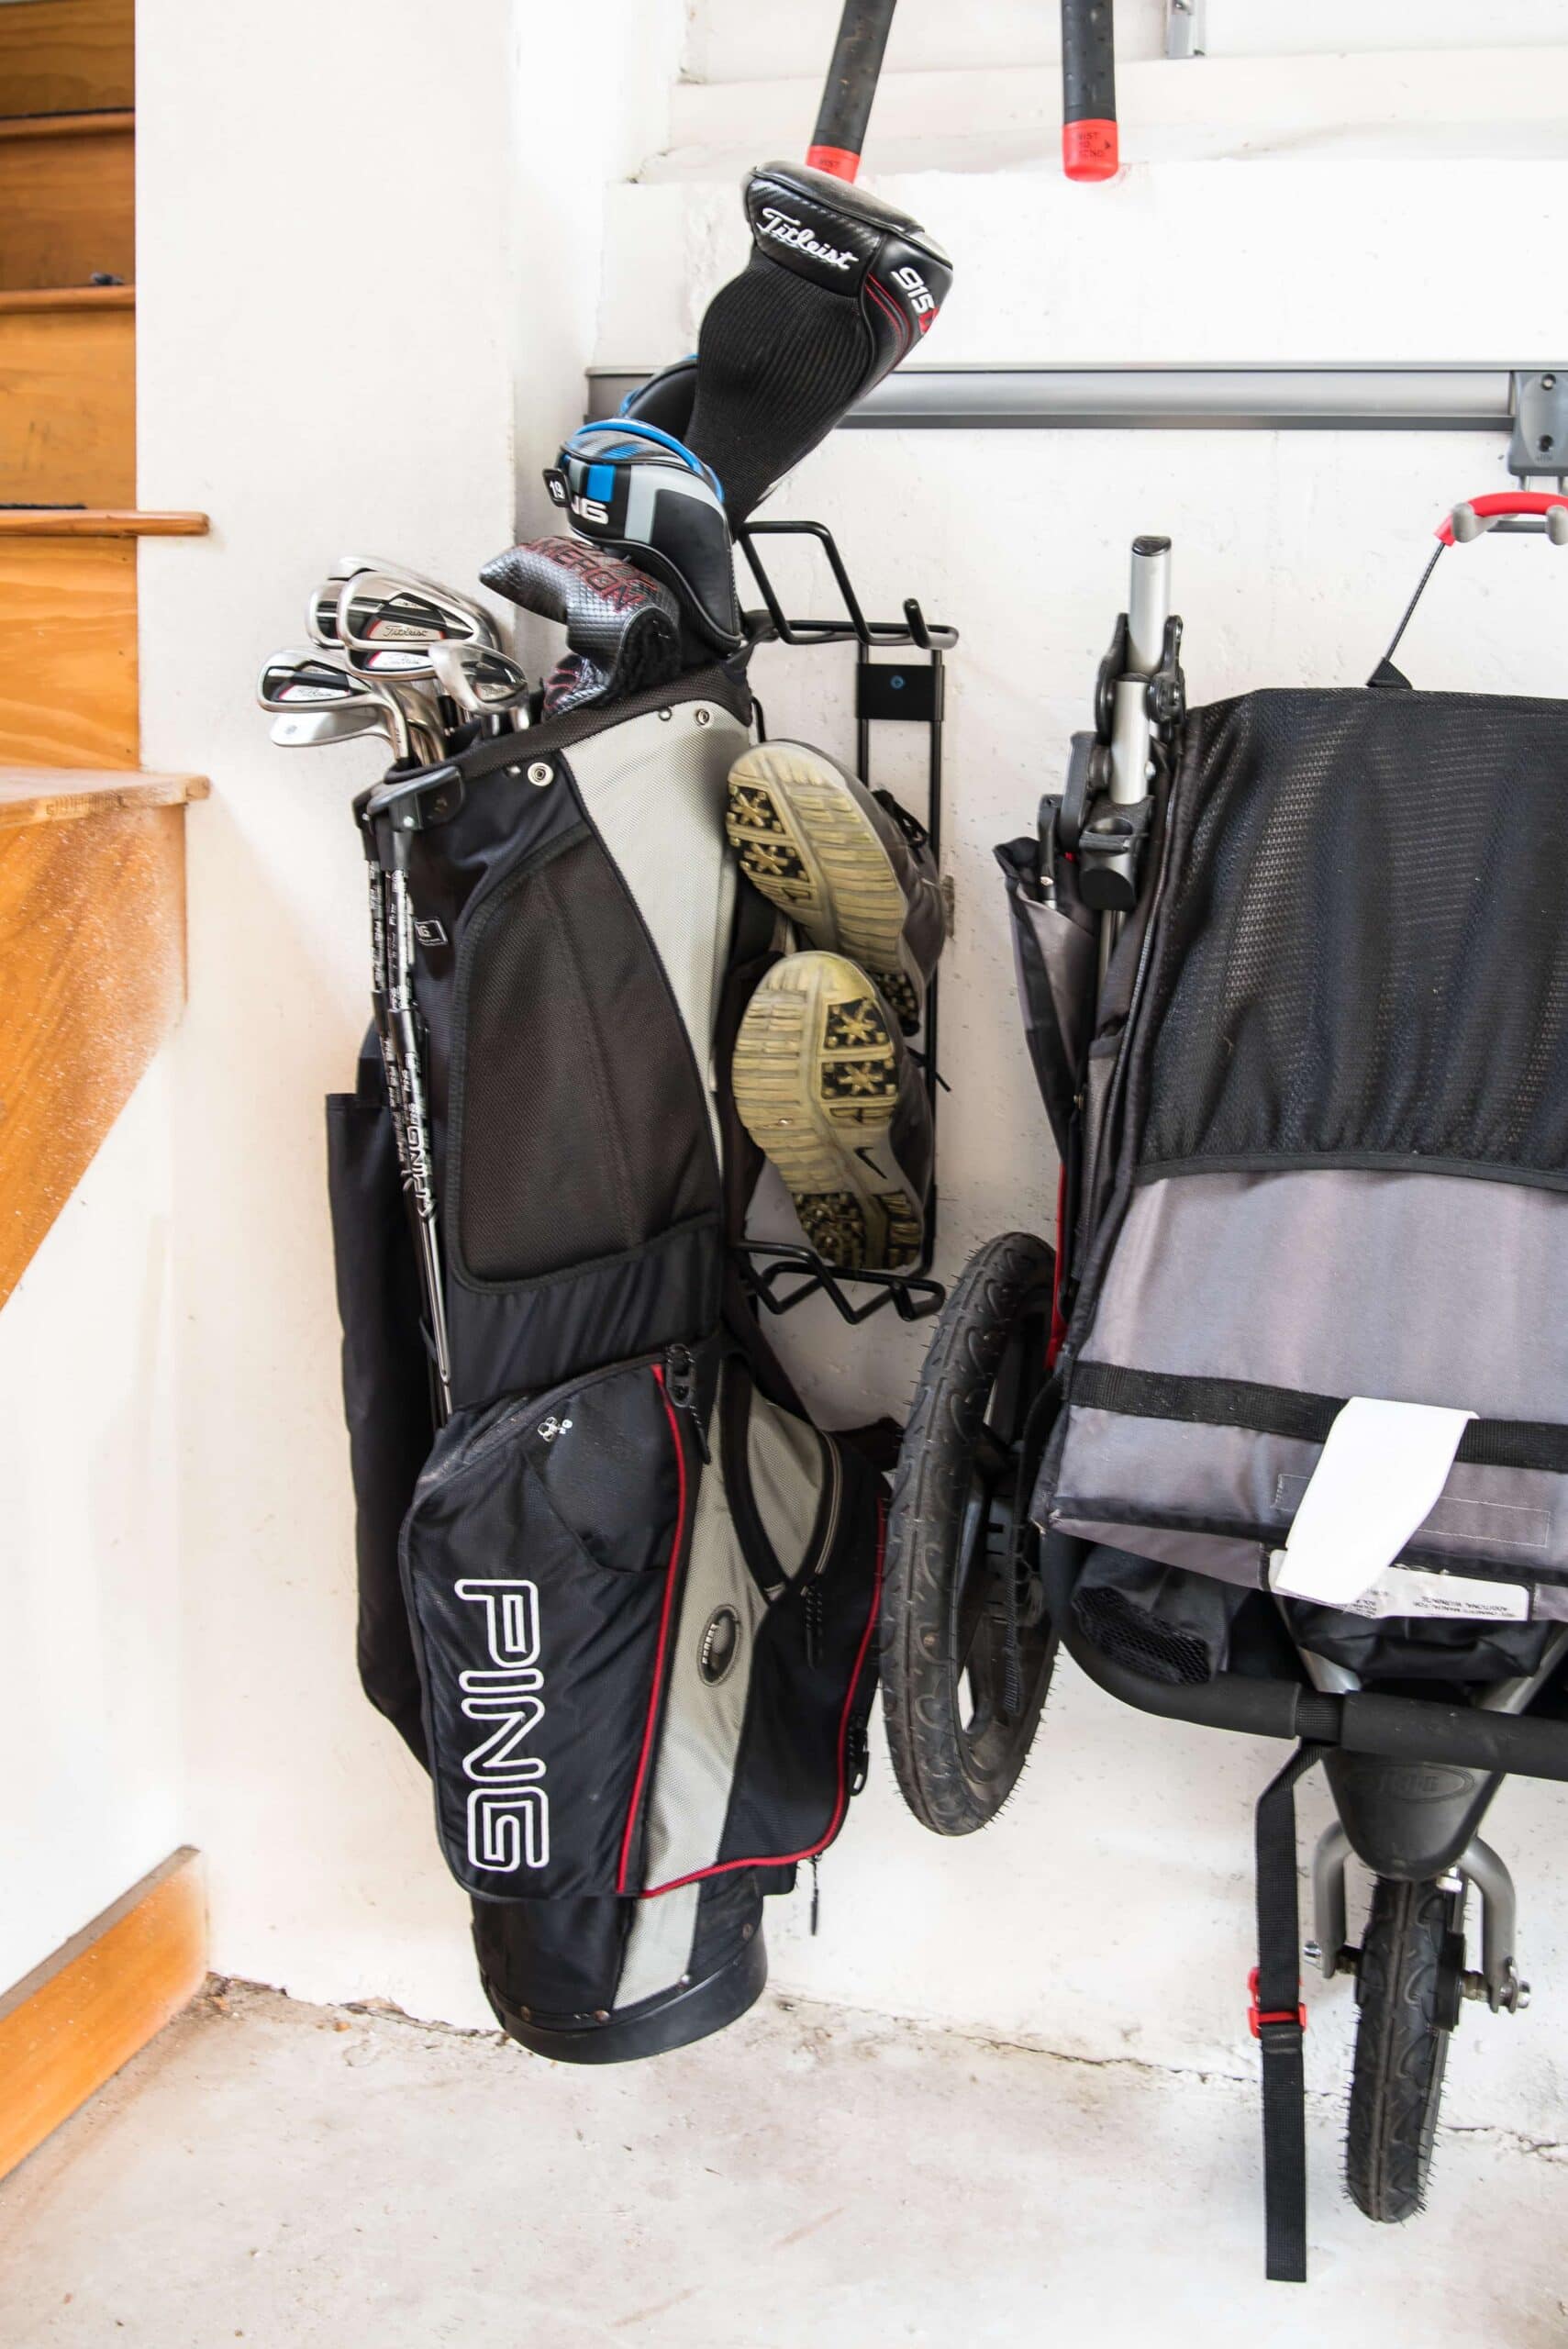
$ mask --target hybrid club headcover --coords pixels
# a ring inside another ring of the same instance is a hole
[[[576,540],[561,538],[523,543],[491,560],[479,572],[482,584],[524,608],[565,625],[569,650],[546,684],[542,713],[548,718],[593,702],[617,700],[672,681],[682,668],[679,611],[673,593],[626,562]]]
[[[639,418],[587,423],[572,435],[544,476],[547,488],[577,533],[630,562],[673,591],[699,651],[734,653],[743,640],[734,585],[731,540],[717,477],[676,438]]]
[[[773,162],[751,173],[743,198],[755,248],[746,269],[712,298],[701,328],[689,424],[669,425],[719,477],[731,529],[743,523],[770,487],[822,440],[841,417],[915,348],[935,320],[953,273],[946,254],[912,217],[853,185],[807,166]]]

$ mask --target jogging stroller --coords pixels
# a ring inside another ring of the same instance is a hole
[[[1568,1780],[1568,1357],[1562,1342],[1568,1163],[1568,701],[1413,690],[1392,661],[1416,598],[1366,689],[1271,689],[1187,710],[1164,539],[1133,546],[1132,585],[1062,791],[1041,801],[1037,834],[1002,847],[1024,1024],[1061,1163],[1057,1244],[1013,1231],[981,1249],[947,1300],[904,1441],[890,1528],[883,1675],[892,1755],[908,1804],[936,1832],[966,1833],[992,1817],[1018,1776],[1062,1643],[1102,1688],[1150,1713],[1296,1742],[1257,1808],[1258,1955],[1248,2017],[1262,2054],[1268,2275],[1306,2277],[1306,2176],[1294,1786],[1320,1759],[1338,1810],[1314,1857],[1315,1964],[1355,1977],[1359,2018],[1345,2162],[1350,2194],[1371,2219],[1403,2221],[1422,2203],[1449,2039],[1466,1998],[1508,2012],[1522,2005],[1509,1872],[1479,1831],[1505,1772]],[[1445,519],[1418,596],[1445,547],[1503,525],[1568,541],[1568,499],[1520,491],[1480,497]],[[1352,1854],[1375,1877],[1359,1946],[1347,1939],[1346,1862]],[[1479,1951],[1466,1945],[1469,1889],[1479,1895]]]

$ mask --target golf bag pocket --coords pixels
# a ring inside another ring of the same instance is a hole
[[[692,1356],[675,1349],[592,1374],[556,1390],[456,1414],[439,1434],[402,1534],[403,1579],[422,1684],[439,1841],[455,1877],[472,1895],[504,1899],[616,1892],[658,1703],[662,1647],[688,1542],[701,1460],[689,1387]]]
[[[733,1353],[723,1362],[712,1422],[711,1457],[699,1487],[688,1561],[671,1620],[660,1735],[638,1816],[626,1887],[654,1894],[748,1865],[785,1866],[814,1856],[835,1838],[864,1768],[865,1724],[874,1688],[873,1640],[882,1572],[882,1480],[861,1456],[757,1391],[744,1359]]]
[[[499,1899],[657,1891],[731,1867],[786,1864],[824,1847],[839,1829],[862,1745],[879,1568],[878,1480],[867,1465],[792,1414],[754,1397],[740,1358],[677,1345],[547,1393],[456,1416],[439,1439],[403,1531],[403,1574],[421,1674],[439,1837],[451,1871],[472,1895]]]
[[[369,1051],[361,1060],[357,1092],[328,1097],[328,1178],[342,1344],[342,1379],[355,1500],[359,1671],[365,1693],[424,1759],[419,1686],[399,1575],[398,1534],[432,1440],[429,1377],[421,1326],[417,1275],[378,1053]]]
[[[583,828],[523,870],[488,901],[464,941],[454,1090],[454,1196],[459,1263],[477,1283],[530,1281],[642,1248],[673,1228],[716,1213],[717,1175],[708,1108],[690,1041],[639,912],[596,838]]]

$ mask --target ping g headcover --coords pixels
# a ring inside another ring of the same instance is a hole
[[[671,681],[682,669],[679,612],[673,593],[628,562],[576,540],[560,538],[518,544],[481,567],[481,583],[526,609],[566,625],[568,651],[546,683],[542,715],[551,718],[591,703],[614,701]]]
[[[571,436],[544,476],[547,488],[576,533],[625,558],[673,592],[701,654],[733,654],[743,638],[735,593],[730,534],[717,478],[677,438],[642,420],[630,418],[585,424]]]
[[[667,424],[719,477],[731,529],[744,522],[767,491],[915,348],[933,322],[951,284],[952,270],[945,253],[910,217],[853,185],[806,166],[773,162],[751,173],[743,197],[755,248],[745,270],[713,296],[701,328],[689,424]]]

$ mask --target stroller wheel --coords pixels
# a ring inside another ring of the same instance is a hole
[[[1462,1897],[1435,1882],[1377,1878],[1358,1965],[1357,1998],[1360,2009],[1347,2131],[1346,2179],[1351,2198],[1372,2221],[1397,2223],[1423,2207],[1450,2035],[1459,2017],[1464,1948],[1460,1919]]]
[[[1014,1231],[989,1241],[972,1260],[948,1298],[927,1356],[901,1449],[892,1503],[882,1639],[883,1696],[890,1749],[900,1788],[915,1816],[936,1833],[970,1833],[994,1818],[1017,1781],[1037,1727],[1054,1661],[1057,1637],[1043,1603],[1039,1538],[1027,1514],[1049,1420],[1046,1363],[1054,1260],[1051,1247],[1032,1235]]]

